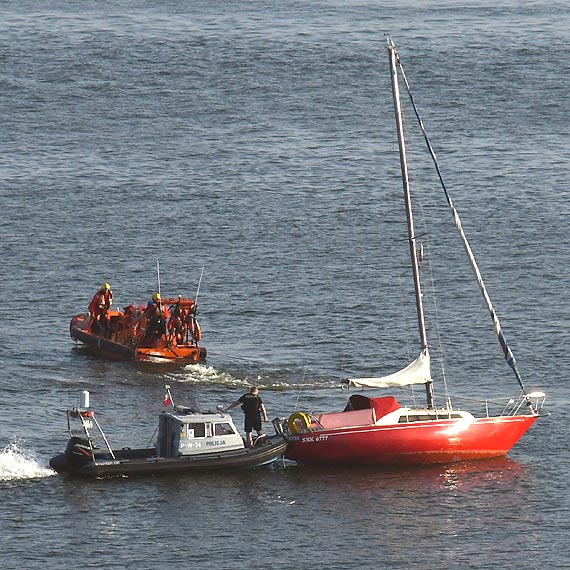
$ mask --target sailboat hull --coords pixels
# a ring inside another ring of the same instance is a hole
[[[421,353],[417,359],[401,370],[379,377],[347,379],[346,385],[366,389],[393,388],[425,384],[427,400],[425,409],[399,407],[394,397],[371,398],[361,395],[352,395],[343,412],[316,415],[295,411],[282,426],[283,432],[287,434],[288,446],[285,457],[300,463],[315,464],[404,465],[443,463],[504,456],[509,451],[536,420],[539,411],[531,404],[531,394],[527,393],[517,368],[515,359],[507,343],[461,223],[446,187],[413,98],[393,41],[388,35],[387,42],[407,224],[407,231],[418,321]],[[519,385],[520,393],[518,400],[511,398],[503,408],[503,413],[519,414],[519,410],[528,410],[528,414],[477,418],[467,411],[452,409],[450,398],[446,397],[446,408],[436,409],[434,403],[433,380],[431,376],[426,322],[423,304],[418,246],[419,235],[415,232],[404,135],[404,126],[398,79],[399,74],[403,79],[422,132],[435,165],[446,199],[486,304],[493,321],[493,327],[506,361],[512,369]],[[535,397],[544,403],[544,394]]]
[[[497,457],[507,453],[536,420],[536,415],[502,416],[493,418],[434,420],[380,426],[376,425],[304,432],[287,436],[288,446],[285,457],[300,463],[311,464],[402,465],[441,463]]]

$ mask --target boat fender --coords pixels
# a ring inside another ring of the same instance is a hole
[[[290,432],[294,434],[298,433],[301,431],[308,431],[311,425],[311,421],[308,415],[304,413],[300,412],[296,412],[291,415],[288,420],[288,424]]]

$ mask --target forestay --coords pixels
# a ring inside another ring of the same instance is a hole
[[[524,394],[526,395],[526,390],[519,372],[515,358],[508,344],[486,288],[483,279],[469,243],[466,236],[458,213],[454,206],[441,172],[435,153],[431,144],[411,91],[410,86],[402,65],[398,57],[398,65],[402,75],[413,109],[438,176],[449,207],[453,215],[453,219],[462,241],[478,283],[486,305],[493,322],[493,330],[497,338],[502,350],[506,361],[513,371],[518,382]],[[527,402],[530,406],[530,402],[527,396]]]

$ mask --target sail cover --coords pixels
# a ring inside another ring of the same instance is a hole
[[[430,364],[430,356],[426,347],[422,352],[415,360],[402,370],[387,376],[376,378],[370,378],[348,379],[344,381],[349,387],[374,388],[400,387],[415,384],[424,384],[431,381]]]

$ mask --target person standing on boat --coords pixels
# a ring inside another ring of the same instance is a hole
[[[168,330],[171,337],[175,339],[178,344],[182,344],[185,339],[186,333],[188,330],[188,315],[185,309],[181,304],[180,296],[179,300],[174,307],[171,312],[170,318],[168,322]]]
[[[109,323],[108,312],[112,304],[113,295],[109,283],[104,283],[98,291],[94,295],[88,309],[91,319],[91,331],[95,334],[99,333],[106,338],[109,330]]]
[[[256,430],[258,437],[263,435],[262,426],[261,414],[263,414],[263,421],[267,423],[268,419],[266,409],[261,398],[257,387],[253,386],[250,390],[250,392],[243,395],[236,401],[226,408],[226,412],[240,405],[245,415],[245,421],[244,428],[246,433],[247,443],[248,447],[253,447],[252,429]]]
[[[145,311],[145,315],[148,320],[148,324],[145,336],[148,337],[158,337],[166,333],[166,325],[169,315],[167,307],[162,304],[160,295],[159,293],[155,293],[149,302]]]

